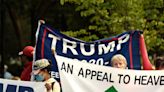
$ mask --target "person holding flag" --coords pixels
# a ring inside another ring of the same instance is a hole
[[[121,54],[117,54],[113,56],[111,60],[111,66],[117,68],[126,69],[127,67],[127,62],[126,58],[122,55]]]

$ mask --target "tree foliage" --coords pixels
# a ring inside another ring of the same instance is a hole
[[[87,25],[87,27],[83,29],[79,29],[78,31],[73,31],[65,32],[69,35],[88,41],[104,38],[115,35],[121,33],[125,31],[135,30],[139,30],[143,31],[145,37],[147,48],[149,52],[151,55],[155,53],[163,54],[164,48],[164,20],[164,0],[136,0],[60,0],[60,3],[63,5],[68,3],[77,5],[75,11],[76,12],[80,12],[81,17],[84,17],[89,19],[89,25]],[[80,35],[84,34],[83,36],[79,36],[80,33]]]

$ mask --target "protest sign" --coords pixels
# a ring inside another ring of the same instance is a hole
[[[55,55],[58,64],[59,70],[61,83],[63,92],[164,92],[164,73],[163,75],[164,70],[148,71],[149,70],[135,70],[121,69],[103,66],[96,65],[82,62],[77,62],[77,60],[61,56]]]
[[[44,92],[45,89],[46,91],[45,87],[45,83],[41,82],[36,82],[22,81],[14,80],[0,79],[0,92]]]

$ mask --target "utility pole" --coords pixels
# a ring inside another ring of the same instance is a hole
[[[3,52],[4,45],[3,47],[4,43],[3,45],[4,41],[3,43],[4,35],[4,29],[5,15],[5,5],[4,0],[1,0],[0,9],[0,78],[4,78],[4,50]]]

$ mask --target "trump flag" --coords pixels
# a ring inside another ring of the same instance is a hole
[[[59,55],[70,58],[74,59],[75,61],[86,62],[93,64],[104,66],[110,66],[111,58],[116,54],[122,54],[126,59],[128,64],[128,68],[131,69],[141,69],[140,57],[140,46],[139,39],[142,33],[140,32],[142,31],[131,31],[125,32],[121,34],[111,37],[94,41],[90,42],[86,42],[72,37],[67,36],[63,34],[58,30],[57,30],[46,24],[41,22],[39,22],[38,28],[36,34],[36,44],[34,57],[34,61],[40,59],[45,58],[51,60],[53,65],[51,75],[58,80],[59,80],[59,76],[58,69],[55,57],[54,58],[54,53],[56,53]]]

